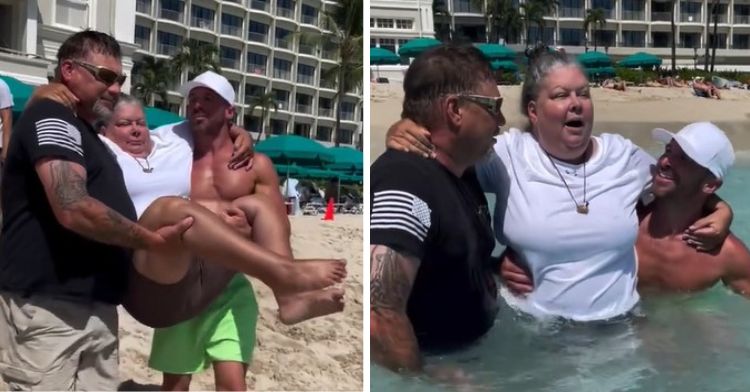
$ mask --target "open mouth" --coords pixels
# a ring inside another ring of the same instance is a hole
[[[670,169],[666,168],[662,166],[658,166],[656,174],[659,178],[670,181],[674,181],[675,179],[674,172]]]
[[[583,127],[584,123],[582,120],[578,119],[573,119],[575,120],[569,120],[565,122],[565,126],[571,128],[579,128]]]

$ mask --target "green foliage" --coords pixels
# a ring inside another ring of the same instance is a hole
[[[141,100],[146,106],[154,106],[155,97],[159,97],[162,103],[166,104],[167,100],[167,91],[174,85],[174,78],[171,65],[168,60],[158,59],[152,56],[146,56],[134,63],[133,72],[133,83],[131,89],[132,94]]]

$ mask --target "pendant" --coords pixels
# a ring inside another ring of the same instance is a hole
[[[577,205],[576,209],[577,213],[582,214],[588,214],[589,211],[588,207],[588,203],[584,203],[586,204],[581,204]]]
[[[142,168],[142,171],[145,173],[151,173],[153,172],[153,168],[149,167],[150,168]]]

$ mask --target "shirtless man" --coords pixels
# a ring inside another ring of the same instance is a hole
[[[640,212],[640,223],[636,247],[638,255],[638,288],[643,292],[697,292],[710,288],[720,281],[739,294],[750,298],[750,253],[741,240],[730,234],[722,244],[710,252],[700,252],[685,242],[682,237],[690,224],[704,214],[702,207],[707,199],[719,188],[734,160],[734,152],[730,141],[721,130],[711,123],[704,122],[689,124],[676,134],[660,129],[654,130],[654,138],[666,144],[664,153],[660,156],[654,169],[652,190],[655,200]],[[502,262],[501,275],[510,290],[518,294],[528,293],[533,290],[532,283],[523,270],[510,262]]]

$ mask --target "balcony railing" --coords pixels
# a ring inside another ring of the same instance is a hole
[[[159,43],[157,47],[157,52],[162,55],[173,56],[179,52],[180,48],[180,47],[176,45]]]
[[[137,0],[136,3],[136,11],[142,13],[146,14],[150,14],[151,12],[151,2],[148,0]]]
[[[645,39],[640,39],[642,40],[626,40],[619,42],[619,46],[622,47],[635,47],[640,48],[645,47]]]
[[[734,15],[734,24],[750,24],[750,15]]]
[[[275,42],[275,46],[278,48],[287,49],[291,50],[292,48],[292,41],[288,39],[284,38],[276,38]]]
[[[680,22],[698,23],[702,23],[702,17],[700,13],[681,13],[680,16]]]
[[[250,1],[249,2],[250,8],[254,10],[258,10],[268,12],[270,12],[270,2],[257,0],[252,0]]]
[[[317,25],[317,16],[311,15],[305,15],[303,14],[301,18],[302,23],[304,24],[313,25]]]
[[[277,100],[278,104],[278,107],[276,107],[280,110],[288,111],[289,109],[289,103],[290,102],[286,101]]]
[[[622,10],[622,19],[624,20],[628,20],[645,21],[645,12],[643,11],[626,10]]]
[[[258,42],[266,44],[268,43],[268,34],[264,34],[255,32],[248,32],[248,40],[254,42]]]
[[[559,16],[562,18],[583,18],[585,12],[583,8],[558,7]]]
[[[731,46],[732,49],[750,49],[750,42],[748,41],[744,41],[746,42],[737,43],[733,43]]]
[[[214,21],[210,19],[194,17],[191,17],[191,26],[212,31],[214,30]]]
[[[717,15],[716,18],[718,19],[718,23],[721,23],[726,24],[728,20],[728,16],[725,14],[720,14],[722,15]],[[712,15],[710,18],[710,22],[713,23],[714,19],[714,18]]]
[[[226,35],[230,35],[234,36],[241,37],[241,27],[232,25],[228,25],[222,24],[221,27],[221,33]]]
[[[659,21],[670,22],[671,20],[671,13],[669,12],[652,12],[651,15],[651,21]]]
[[[293,18],[294,12],[294,10],[292,9],[281,7],[277,7],[276,11],[276,15],[281,17],[288,18]]]
[[[335,84],[333,81],[329,81],[321,80],[320,83],[320,88],[322,88],[334,90],[336,89]]]
[[[321,54],[322,54],[322,58],[330,60],[337,60],[337,52],[334,50],[323,50]]]
[[[266,76],[266,66],[261,64],[248,64],[247,67],[247,72],[251,74]]]
[[[308,85],[314,85],[314,77],[310,75],[306,75],[297,73],[297,82],[300,83]]]
[[[239,69],[240,67],[240,63],[239,59],[233,58],[227,58],[224,57],[220,58],[220,63],[223,68]]]
[[[318,111],[318,115],[322,117],[333,118],[333,110],[330,108],[321,108],[319,107]]]
[[[134,42],[139,45],[140,45],[142,50],[149,51],[150,51],[150,42],[149,38],[139,37],[135,37]]]
[[[283,70],[275,68],[273,71],[273,77],[276,79],[291,80],[291,72],[286,70]]]
[[[313,55],[315,55],[315,46],[307,44],[304,44],[300,43],[299,46],[298,52],[302,54]]]
[[[613,9],[603,8],[604,15],[606,19],[615,19],[616,17],[616,13],[615,9]]]
[[[341,114],[341,119],[344,120],[353,121],[354,119],[354,112],[344,111],[342,111]]]
[[[312,112],[312,108],[310,105],[298,104],[296,106],[296,111],[299,113],[311,114]]]
[[[161,8],[159,12],[159,17],[161,18],[179,22],[182,22],[183,20],[184,13],[180,11],[177,11],[169,9]]]

